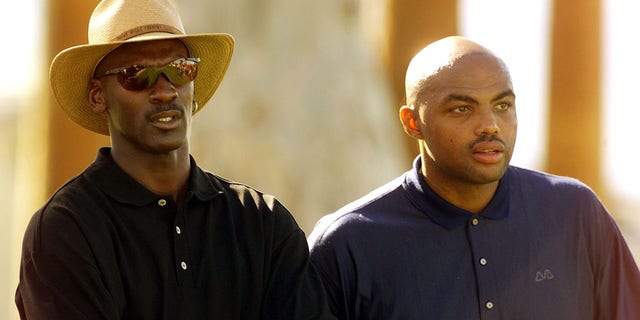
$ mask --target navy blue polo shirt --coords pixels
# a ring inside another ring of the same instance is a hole
[[[418,156],[412,170],[367,195],[319,221],[309,238],[312,262],[322,277],[329,295],[332,311],[341,319],[640,319],[640,273],[626,244],[614,221],[591,190],[576,180],[511,166],[501,180],[493,198],[484,210],[476,215],[454,206],[435,193],[425,182],[419,173],[420,161]]]

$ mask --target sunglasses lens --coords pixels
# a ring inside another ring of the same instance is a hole
[[[197,75],[197,64],[199,61],[199,59],[195,61],[193,60],[180,59],[178,63],[177,62],[175,66],[188,81],[194,81]]]
[[[148,68],[141,67],[137,66],[132,66],[127,68],[126,68],[119,73],[117,78],[120,83],[125,90],[137,91],[142,90],[150,86],[148,72]]]
[[[173,66],[166,66],[161,71],[167,78],[172,83],[176,85],[183,85],[188,83],[191,81],[186,75],[186,74],[179,69]]]
[[[197,75],[197,60],[178,59],[163,67],[144,67],[134,66],[123,69],[118,75],[118,80],[123,87],[128,90],[135,91],[143,90],[155,84],[158,77],[161,73],[174,85],[184,85],[194,80]]]

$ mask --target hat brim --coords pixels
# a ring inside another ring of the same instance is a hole
[[[109,135],[107,119],[103,113],[97,113],[93,111],[88,99],[88,90],[95,66],[104,56],[119,46],[126,43],[165,39],[179,39],[188,47],[191,57],[198,57],[202,60],[198,65],[198,75],[194,81],[194,99],[200,107],[194,113],[202,109],[213,95],[221,82],[229,66],[234,48],[234,40],[232,35],[221,33],[213,34],[175,35],[165,35],[159,36],[149,35],[125,41],[99,44],[75,46],[62,51],[52,61],[49,75],[51,88],[55,99],[70,119],[87,129],[105,135]]]

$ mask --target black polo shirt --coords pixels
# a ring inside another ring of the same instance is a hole
[[[319,271],[329,293],[331,307],[340,319],[517,319],[521,320],[612,319],[640,319],[640,273],[626,244],[614,221],[591,190],[579,181],[510,166],[490,203],[480,214],[476,215],[454,206],[433,192],[419,173],[420,161],[418,157],[412,170],[359,200],[320,220],[309,238],[312,262]]]
[[[178,207],[171,197],[152,193],[123,172],[110,157],[110,148],[102,148],[96,161],[81,174],[62,187],[32,218],[25,234],[16,303],[23,318],[38,319],[321,319],[328,317],[325,297],[319,280],[308,263],[308,249],[305,236],[288,211],[275,199],[244,185],[222,179],[199,169],[192,158],[188,192],[184,204]]]

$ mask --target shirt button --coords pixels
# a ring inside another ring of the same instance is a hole
[[[186,262],[182,261],[181,263],[181,267],[183,270],[187,270],[187,266]]]
[[[159,206],[165,206],[167,203],[168,202],[164,199],[159,199],[157,203],[158,203]]]
[[[477,218],[473,218],[472,220],[472,224],[473,226],[477,226],[479,224],[479,220]]]
[[[181,234],[181,230],[179,226],[176,226],[175,229],[177,234]]]
[[[485,305],[487,309],[491,309],[495,306],[494,305],[491,301],[487,301]]]
[[[481,258],[479,261],[482,266],[485,266],[487,264],[487,260],[485,258]]]

